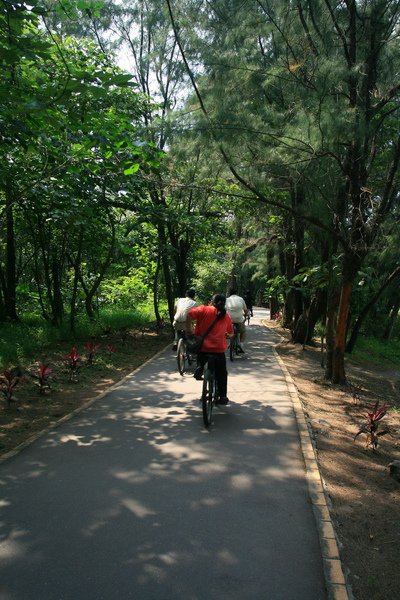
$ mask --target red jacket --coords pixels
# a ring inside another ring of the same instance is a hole
[[[204,339],[201,350],[203,352],[215,352],[222,353],[226,350],[228,345],[226,335],[226,333],[233,335],[234,331],[232,321],[229,315],[226,313],[224,317],[218,319],[209,333]],[[190,309],[187,314],[192,320],[196,321],[195,335],[204,335],[204,334],[215,319],[217,315],[217,309],[213,306],[207,306],[203,305],[201,306]]]

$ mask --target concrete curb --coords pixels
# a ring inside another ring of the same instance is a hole
[[[12,450],[0,457],[0,465],[18,454],[23,450],[45,435],[57,428],[64,423],[70,420],[75,416],[83,411],[115,389],[122,385],[127,380],[164,352],[170,345],[169,342],[165,347],[143,363],[119,381],[108,388],[96,396],[90,399],[83,404],[66,415],[55,421],[44,429],[36,433],[20,444]]]
[[[337,541],[326,497],[322,478],[317,461],[309,427],[297,389],[287,368],[274,346],[273,352],[280,366],[285,378],[289,395],[292,401],[299,432],[301,448],[305,465],[306,476],[310,497],[319,535],[325,578],[329,600],[351,600],[344,574]],[[266,322],[262,321],[263,325],[271,331]]]

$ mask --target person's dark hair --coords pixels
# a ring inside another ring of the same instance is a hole
[[[214,294],[211,300],[212,305],[217,309],[218,313],[218,317],[221,318],[225,316],[226,312],[225,306],[226,300],[226,299],[225,295],[221,294]]]
[[[195,290],[193,289],[188,289],[185,293],[186,296],[193,299],[195,296]]]
[[[237,293],[237,289],[235,288],[231,288],[229,291],[229,296],[234,295],[238,294]]]

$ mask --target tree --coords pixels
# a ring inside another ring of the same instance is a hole
[[[321,228],[330,236],[332,255],[339,248],[342,256],[339,294],[334,288],[329,294],[328,319],[336,318],[327,327],[333,334],[328,374],[336,384],[345,381],[344,356],[351,292],[355,278],[384,220],[398,200],[398,171],[400,148],[395,125],[399,107],[398,58],[398,41],[395,35],[399,25],[400,9],[398,3],[376,0],[366,3],[351,2],[335,5],[326,0],[313,4],[301,1],[293,4],[258,1],[244,8],[241,3],[210,5],[202,13],[202,30],[208,32],[199,39],[198,52],[203,58],[204,73],[197,83],[182,44],[183,36],[175,21],[175,32],[209,130],[233,176],[256,198],[270,206],[278,206],[301,222]],[[265,180],[284,184],[288,192],[292,189],[312,189],[300,206],[277,202],[265,193]],[[173,22],[172,3],[168,1]]]

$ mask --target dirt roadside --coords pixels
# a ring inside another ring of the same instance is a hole
[[[297,389],[306,417],[311,429],[319,467],[326,488],[331,515],[338,539],[345,574],[355,600],[389,600],[399,597],[400,583],[400,483],[390,476],[389,462],[400,459],[400,370],[382,371],[378,366],[371,364],[361,366],[353,364],[347,359],[346,367],[350,386],[333,386],[324,381],[320,349],[291,344],[289,333],[271,321],[267,326],[275,330],[277,343],[276,349],[287,368]],[[361,423],[365,420],[363,415],[370,410],[378,399],[380,404],[387,403],[392,407],[381,421],[380,429],[388,431],[375,451],[365,447],[366,436],[361,435],[354,439]]]

